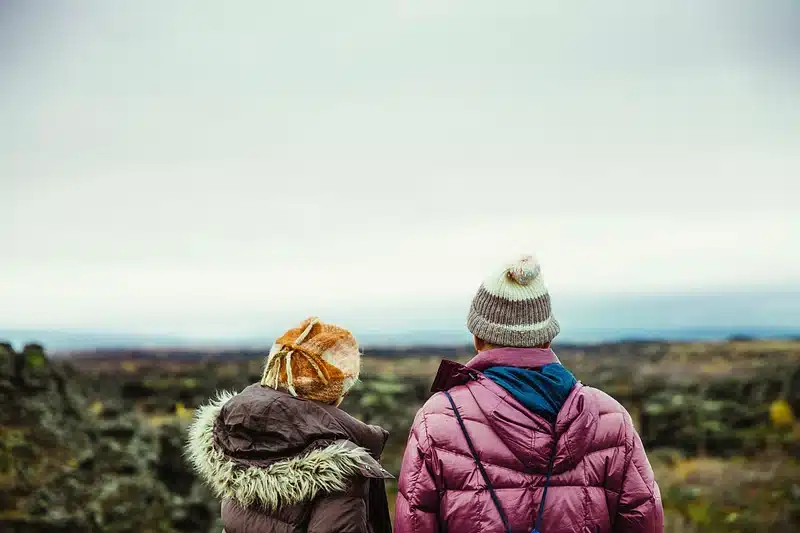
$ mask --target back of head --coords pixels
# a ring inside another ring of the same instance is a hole
[[[286,332],[276,340],[268,356],[260,384],[290,393],[294,396],[331,404],[338,402],[358,380],[360,368],[360,354],[358,344],[352,333],[345,329],[335,325],[323,323],[317,317],[311,317]]]
[[[189,433],[187,452],[198,474],[224,502],[222,514],[227,531],[251,529],[256,522],[262,530],[304,529],[320,494],[350,491],[359,496],[364,479],[383,479],[390,476],[377,461],[385,445],[387,433],[379,427],[365,424],[333,407],[357,381],[360,368],[360,354],[356,340],[349,331],[312,317],[281,335],[275,342],[268,356],[260,384],[253,384],[237,393],[224,393],[215,400],[197,409]]]
[[[539,263],[532,256],[528,255],[506,264],[484,280],[472,301],[467,322],[468,328],[473,335],[485,342],[496,346],[517,347],[533,347],[548,345],[560,333],[560,326],[552,313],[550,296],[544,282]]]

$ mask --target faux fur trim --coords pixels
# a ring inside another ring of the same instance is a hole
[[[365,449],[347,441],[339,441],[324,448],[314,450],[304,455],[277,462],[266,468],[241,466],[236,464],[214,445],[212,429],[223,405],[237,394],[224,391],[214,400],[196,410],[194,419],[190,427],[186,452],[197,473],[211,488],[217,497],[232,500],[244,506],[259,504],[270,509],[312,500],[321,492],[338,492],[346,489],[349,478],[359,475],[370,477],[391,477]]]

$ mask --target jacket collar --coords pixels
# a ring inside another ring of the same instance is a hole
[[[561,362],[551,348],[544,349],[542,348],[524,348],[504,347],[481,352],[466,364],[466,366],[473,369],[481,372],[493,366],[510,366],[524,368],[538,368],[548,364]]]
[[[524,368],[538,368],[551,363],[561,363],[552,349],[504,347],[481,352],[464,365],[450,360],[443,360],[432,385],[431,392],[437,392],[449,389],[458,385],[464,384],[471,380],[477,379],[477,373],[494,366],[510,366]]]

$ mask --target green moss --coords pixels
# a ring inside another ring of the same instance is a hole
[[[46,365],[46,359],[45,355],[41,352],[35,351],[25,352],[25,362],[27,367],[34,370],[39,370],[43,369]]]

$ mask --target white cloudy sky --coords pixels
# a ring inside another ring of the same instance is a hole
[[[537,253],[554,297],[796,287],[800,282],[800,215],[800,9],[793,0],[754,2],[726,1],[488,2],[438,0],[305,2],[42,2],[0,0],[0,322],[12,328],[85,328],[213,336],[255,331],[263,324],[313,313],[364,323],[391,324],[396,314],[465,304],[486,271],[520,250]]]

